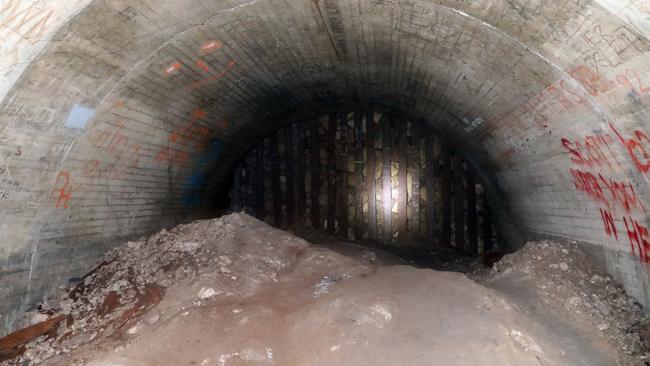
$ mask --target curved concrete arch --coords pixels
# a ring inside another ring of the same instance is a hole
[[[84,271],[104,251],[121,239],[141,235],[177,222],[210,215],[213,201],[236,160],[260,139],[289,122],[351,107],[385,110],[431,126],[462,149],[503,200],[504,221],[511,217],[526,235],[578,240],[645,305],[649,304],[647,205],[650,159],[650,125],[646,106],[650,100],[649,44],[643,16],[650,8],[631,0],[619,8],[606,0],[565,2],[487,0],[476,2],[405,0],[236,1],[140,0],[78,2],[74,5],[53,1],[44,9],[33,8],[19,0],[0,6],[0,20],[10,29],[42,29],[39,41],[13,46],[24,58],[7,64],[9,71],[0,83],[8,93],[0,106],[0,210],[4,219],[0,244],[1,309],[5,328],[10,328],[16,314],[60,282]],[[201,197],[184,197],[190,187],[203,193]],[[51,11],[61,13],[52,24],[45,17]]]

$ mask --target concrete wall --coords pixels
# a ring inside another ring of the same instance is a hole
[[[21,309],[37,301],[53,286],[85,271],[105,249],[130,236],[141,235],[161,227],[210,213],[211,200],[234,162],[252,145],[288,121],[357,106],[389,110],[433,127],[455,145],[463,147],[480,170],[487,173],[505,195],[519,226],[534,236],[569,238],[583,243],[643,303],[650,306],[650,282],[647,269],[650,132],[647,105],[650,101],[650,45],[648,38],[649,1],[578,0],[566,2],[535,0],[434,1],[414,0],[226,1],[198,0],[42,1],[6,0],[0,4],[2,31],[19,41],[38,35],[36,43],[12,41],[14,59],[3,49],[0,94],[8,91],[0,106],[0,321],[7,330]]]

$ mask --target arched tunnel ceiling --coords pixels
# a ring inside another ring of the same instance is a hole
[[[286,123],[346,107],[383,109],[430,125],[466,152],[498,186],[519,226],[531,235],[569,238],[585,244],[636,298],[649,305],[646,247],[649,223],[646,211],[649,129],[646,103],[650,100],[649,22],[650,4],[641,0],[505,1],[279,0],[225,1],[192,0],[54,1],[48,4],[11,0],[0,4],[0,21],[12,41],[2,50],[5,69],[1,90],[8,90],[0,111],[0,143],[2,150],[0,210],[4,218],[0,254],[6,310],[27,304],[58,280],[80,272],[114,241],[204,214],[235,161],[260,139]]]

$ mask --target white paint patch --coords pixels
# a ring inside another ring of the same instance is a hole
[[[95,112],[94,110],[79,104],[75,104],[72,108],[65,123],[65,128],[76,129],[84,130],[86,124],[93,116]]]
[[[0,5],[0,61],[0,102],[4,99],[13,85],[35,57],[39,54],[51,38],[66,22],[89,4],[93,0],[1,0]]]

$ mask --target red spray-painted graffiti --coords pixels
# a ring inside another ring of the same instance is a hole
[[[603,222],[605,229],[606,234],[611,237],[613,235],[618,241],[618,234],[617,230],[612,213],[610,211],[604,210],[601,207],[600,211]]]
[[[624,217],[624,223],[627,231],[632,253],[639,256],[640,260],[644,262],[650,262],[648,252],[650,248],[650,242],[648,242],[648,237],[649,231],[647,227],[641,225],[633,219]],[[636,249],[638,249],[639,253],[636,253]]]
[[[616,159],[611,147],[614,140],[609,134],[602,134],[595,136],[586,136],[582,142],[578,141],[572,142],[565,138],[561,139],[562,144],[567,151],[571,154],[571,159],[573,163],[590,167],[597,166],[606,166],[621,165]]]
[[[633,132],[634,136],[628,139],[624,138],[620,132],[610,123],[610,127],[617,136],[625,148],[628,154],[639,171],[646,173],[650,170],[650,156],[649,152],[650,146],[647,148],[643,145],[650,143],[650,140],[646,134],[640,130],[636,130]]]

